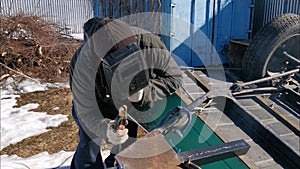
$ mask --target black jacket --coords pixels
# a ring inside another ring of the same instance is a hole
[[[104,97],[106,93],[102,94],[107,90],[105,85],[106,83],[101,67],[101,61],[99,60],[94,48],[96,40],[88,40],[78,49],[71,60],[70,71],[70,85],[72,92],[74,106],[78,117],[84,124],[87,128],[97,135],[100,133],[103,126],[101,123],[106,121],[102,119],[114,119],[118,113],[113,100],[108,98]],[[137,42],[147,58],[148,66],[154,68],[149,70],[149,85],[144,90],[144,95],[142,101],[136,106],[140,106],[161,100],[165,97],[174,93],[180,86],[182,75],[181,71],[176,63],[170,55],[165,46],[158,36],[150,33],[140,33],[134,30],[132,34],[137,35]],[[96,66],[98,69],[95,70]],[[97,106],[98,109],[94,108]],[[158,50],[151,50],[156,49]]]

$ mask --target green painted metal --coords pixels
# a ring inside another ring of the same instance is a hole
[[[192,116],[192,124],[188,127],[187,132],[183,133],[183,139],[177,133],[173,132],[168,133],[165,137],[166,141],[170,144],[177,153],[185,151],[198,149],[215,145],[221,144],[223,143],[221,139],[199,118],[195,115]],[[174,94],[174,95],[168,97],[164,101],[156,102],[153,107],[147,110],[143,111],[140,115],[141,120],[147,120],[147,122],[142,124],[147,130],[151,131],[158,127],[162,119],[173,109],[177,106],[181,106],[185,107],[186,105],[180,98],[178,95]],[[213,159],[209,161],[195,161],[193,162],[202,168],[211,169],[219,168],[226,169],[244,169],[248,168],[236,155],[232,154],[225,159]],[[150,119],[148,115],[149,113],[156,118]]]
[[[174,148],[175,151],[185,151],[197,149],[211,146],[221,144],[223,143],[219,137],[199,118],[195,115],[193,115],[193,120],[194,122],[192,127],[191,125],[191,130],[187,133],[184,135],[184,139],[179,142]],[[234,155],[233,155],[229,158],[223,159],[225,160],[211,159],[214,161],[193,161],[199,166],[201,166],[201,168],[205,168],[209,169],[214,168],[231,169],[235,169],[237,168],[241,169],[248,168],[239,158]],[[170,134],[165,137],[165,139],[170,142],[172,138],[174,143],[174,137],[177,137],[177,139],[181,139],[179,137],[174,134]]]

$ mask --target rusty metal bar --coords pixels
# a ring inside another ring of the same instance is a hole
[[[237,84],[239,88],[240,87],[248,86],[250,85],[259,83],[271,80],[277,78],[289,75],[295,73],[299,72],[300,70],[299,68],[291,70],[290,71],[278,74],[268,77],[263,78],[256,80],[250,81],[245,83],[239,84]]]
[[[235,96],[245,94],[257,92],[264,92],[268,91],[270,92],[274,91],[278,92],[278,88],[274,87],[263,87],[261,88],[249,89],[245,89],[240,91],[234,92],[232,92],[232,95]]]
[[[242,155],[247,153],[250,147],[250,145],[244,140],[236,140],[238,141],[234,141],[217,145],[199,149],[195,150],[188,151],[184,152],[181,152],[177,154],[179,158],[183,161],[191,161],[206,160],[209,158],[214,158],[218,157],[218,159],[223,159],[228,158],[228,154],[232,153],[234,156],[234,154],[238,155]]]

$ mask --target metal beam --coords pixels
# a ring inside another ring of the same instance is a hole
[[[228,158],[228,155],[232,154],[234,157],[235,153],[237,155],[242,155],[247,153],[250,147],[250,145],[246,142],[243,140],[236,140],[238,141],[234,141],[204,148],[183,152],[181,152],[177,154],[179,158],[183,161],[192,161],[207,160],[212,158],[220,160],[220,159],[224,159]]]

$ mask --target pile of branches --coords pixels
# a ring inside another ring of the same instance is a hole
[[[68,82],[69,63],[71,58],[80,45],[80,41],[62,34],[61,32],[64,28],[57,24],[56,23],[47,21],[41,17],[26,15],[21,13],[14,16],[0,16],[0,60],[1,67],[0,72],[0,76],[4,76],[16,72],[27,77],[31,77],[33,79],[37,79],[42,82]]]

